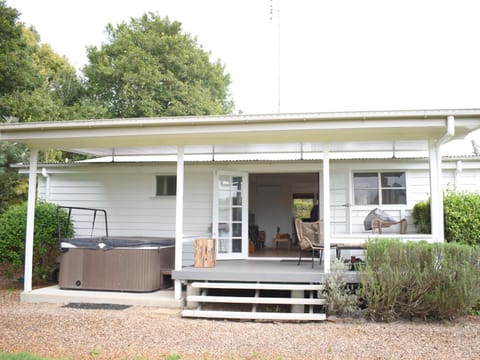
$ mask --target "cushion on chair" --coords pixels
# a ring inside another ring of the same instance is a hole
[[[300,248],[305,249],[310,248],[312,244],[317,244],[323,240],[323,237],[321,233],[322,229],[322,226],[320,226],[320,222],[303,222],[302,225],[303,237],[307,239],[301,239],[300,244]],[[308,239],[312,243],[308,243]]]

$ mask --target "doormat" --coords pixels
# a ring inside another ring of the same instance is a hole
[[[81,309],[94,310],[124,310],[132,306],[130,305],[111,304],[103,303],[69,303],[65,305],[62,307],[67,308]]]

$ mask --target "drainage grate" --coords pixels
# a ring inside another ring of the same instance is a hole
[[[91,310],[89,309],[96,310],[124,310],[132,306],[130,305],[111,304],[103,303],[69,303],[63,306],[65,308],[84,309]]]

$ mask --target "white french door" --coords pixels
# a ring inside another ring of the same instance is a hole
[[[351,217],[351,206],[349,198],[349,173],[346,171],[332,171],[330,174],[330,184],[331,230],[331,234],[346,234],[351,233],[350,229],[351,229],[350,221]]]
[[[213,237],[217,242],[217,259],[242,259],[248,257],[248,173],[220,171],[215,171],[214,176],[214,188],[212,232]]]

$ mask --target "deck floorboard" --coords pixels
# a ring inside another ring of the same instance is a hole
[[[319,265],[317,259],[312,270],[311,261],[302,261],[300,265],[297,264],[298,259],[285,260],[273,260],[247,259],[245,260],[227,260],[217,261],[215,267],[209,268],[196,268],[192,266],[185,267],[181,270],[172,271],[172,278],[176,280],[195,281],[234,281],[257,282],[275,282],[298,283],[324,283],[326,275],[323,270],[323,264]],[[345,274],[345,278],[348,283],[359,283],[358,272],[348,271]]]

